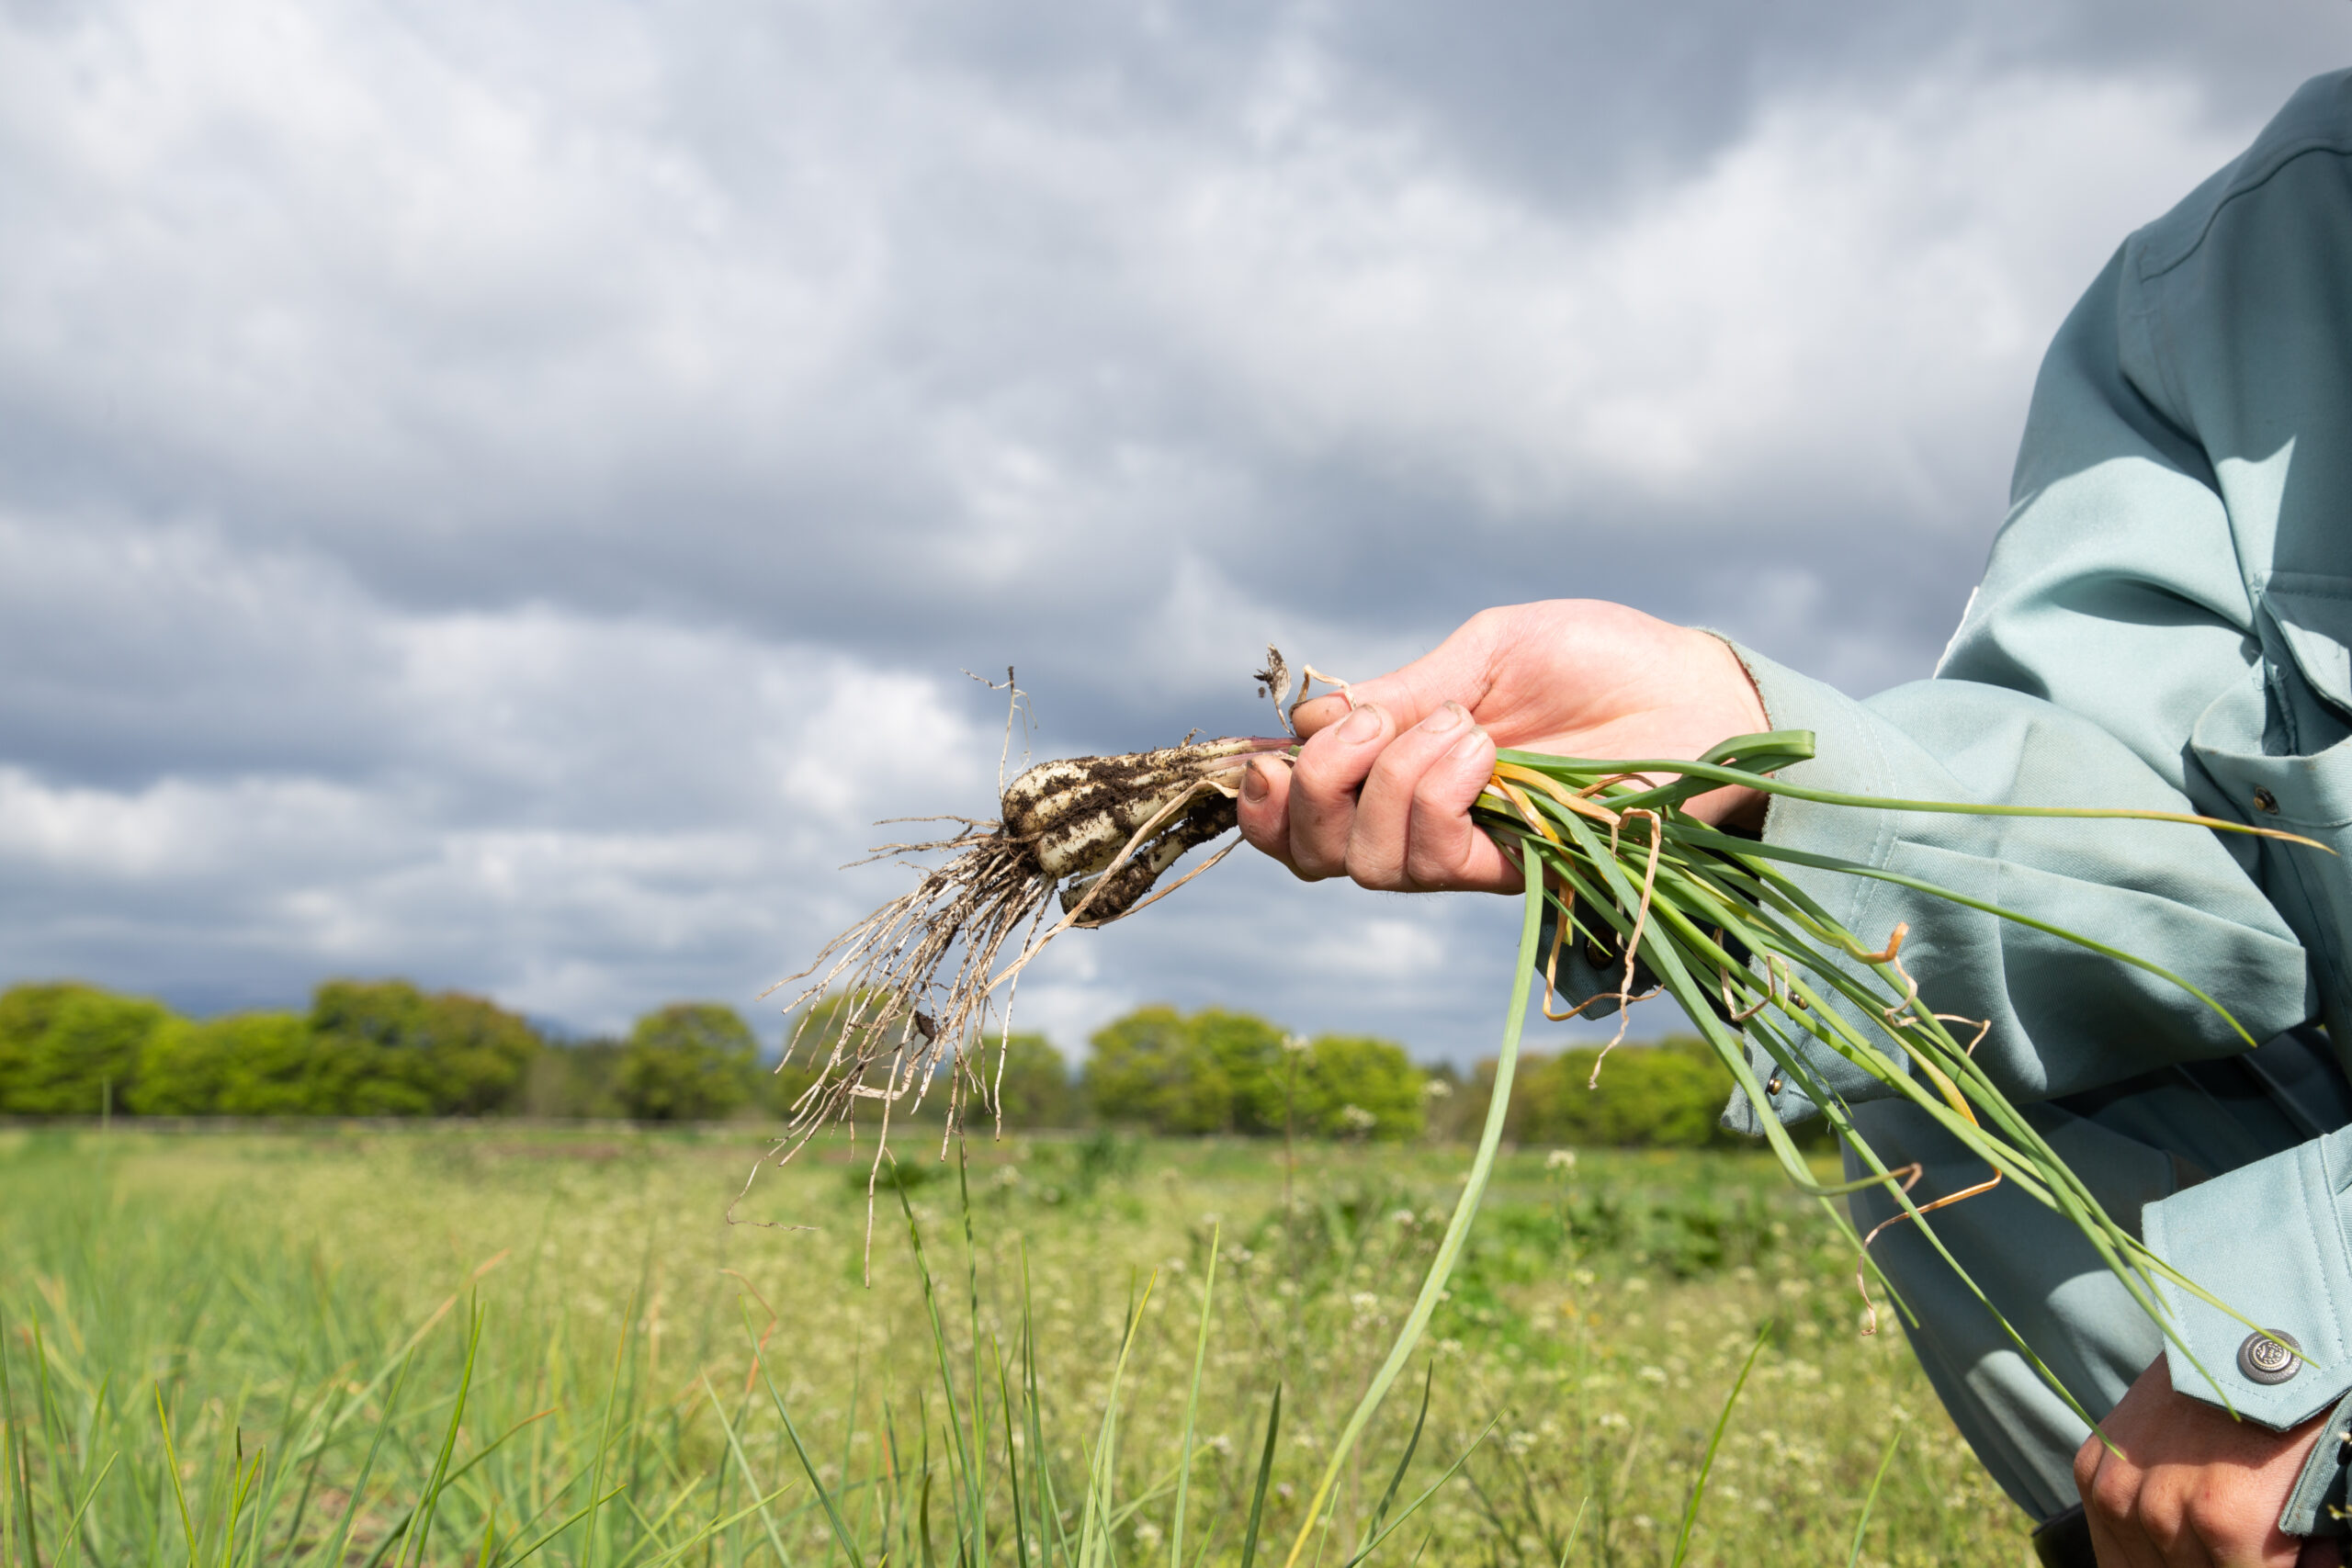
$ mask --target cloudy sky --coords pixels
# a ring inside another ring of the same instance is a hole
[[[989,810],[1003,709],[960,671],[1020,670],[1043,756],[1266,728],[1247,675],[1267,640],[1329,670],[1377,673],[1487,604],[1598,593],[1724,629],[1860,693],[1926,672],[1983,559],[2040,348],[2112,246],[2235,152],[2301,79],[2352,61],[2352,10],[2338,0],[1479,4],[835,0],[413,4],[0,0],[0,980],[75,974],[201,1010],[296,1003],[326,974],[390,975],[477,990],[582,1032],[679,997],[754,1000],[897,879],[839,870],[895,814]],[[1510,909],[1299,886],[1245,854],[1134,923],[1064,942],[1023,990],[1023,1017],[1074,1051],[1092,1025],[1143,1000],[1250,1007],[1303,1029],[1383,1032],[1430,1056],[1476,1055],[1498,1021]]]

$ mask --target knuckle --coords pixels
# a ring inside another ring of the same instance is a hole
[[[1471,631],[1485,641],[1499,640],[1512,630],[1521,617],[1518,606],[1491,606],[1475,613],[1464,625],[1464,630]]]
[[[1430,767],[1414,780],[1411,790],[1411,799],[1416,817],[1431,816],[1451,818],[1461,810],[1456,798],[1459,793],[1457,782],[1445,776],[1442,768]]]
[[[1289,793],[1295,813],[1302,806],[1308,807],[1326,807],[1334,801],[1340,793],[1340,787],[1320,756],[1312,758],[1303,752],[1293,770]]]
[[[1302,880],[1317,881],[1329,879],[1340,874],[1345,868],[1343,863],[1306,851],[1295,849],[1289,863]]]
[[[1345,811],[1351,807],[1367,772],[1361,758],[1329,749],[1314,752],[1303,751],[1294,767],[1290,786],[1292,794],[1319,812]]]
[[[1300,879],[1309,881],[1326,880],[1342,869],[1332,858],[1318,852],[1316,846],[1295,832],[1291,836],[1287,853],[1281,857]]]
[[[2073,1461],[2073,1473],[2078,1493],[2087,1501],[2107,1452],[2098,1434],[2095,1431],[2079,1445]]]
[[[1360,885],[1371,889],[1387,891],[1406,890],[1409,852],[1403,845],[1385,840],[1383,836],[1361,830],[1364,825],[1360,820],[1358,831],[1351,835],[1347,856],[1347,870],[1350,876]]]
[[[2184,1500],[2181,1521],[2193,1539],[2211,1545],[2231,1541],[2245,1532],[2244,1510],[2232,1490],[2209,1484],[2198,1487]]]
[[[2138,1475],[2125,1465],[2107,1464],[2099,1467],[2084,1496],[2086,1508],[2111,1522],[2120,1522],[2132,1518],[2138,1509],[2140,1487]]]
[[[1418,840],[1408,852],[1404,868],[1406,877],[1415,886],[1424,888],[1441,888],[1452,886],[1461,880],[1464,868],[1459,855],[1449,855]]]
[[[1291,836],[1291,860],[1295,868],[1317,880],[1338,875],[1348,871],[1348,825],[1344,819],[1336,824],[1327,820],[1305,825],[1295,823]]]

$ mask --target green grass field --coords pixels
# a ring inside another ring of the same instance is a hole
[[[1461,1150],[1302,1147],[1288,1205],[1280,1145],[1031,1141],[973,1145],[964,1203],[954,1170],[905,1147],[930,1295],[895,1192],[878,1205],[866,1287],[863,1175],[847,1158],[764,1173],[741,1213],[811,1229],[728,1226],[721,1215],[759,1145],[757,1134],[529,1131],[484,1129],[166,1135],[130,1130],[0,1134],[0,1399],[6,1403],[0,1563],[735,1563],[1074,1568],[1283,1564],[1334,1438],[1419,1284],[1467,1157]],[[1865,1563],[1969,1564],[2029,1562],[2019,1518],[1974,1468],[1894,1329],[1864,1339],[1848,1244],[1757,1156],[1584,1153],[1571,1168],[1526,1151],[1507,1156],[1449,1298],[1297,1562],[1345,1568],[1382,1526],[1372,1564],[1664,1564],[1672,1561],[1708,1437],[1760,1330],[1765,1342],[1725,1432],[1686,1548],[1690,1563],[1845,1563],[1888,1445],[1901,1443],[1860,1540]],[[1276,1385],[1282,1404],[1261,1499],[1257,1487]]]

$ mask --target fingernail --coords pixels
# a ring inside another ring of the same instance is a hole
[[[1356,708],[1337,728],[1339,739],[1349,741],[1363,741],[1376,738],[1382,729],[1383,716],[1375,705],[1366,704]]]
[[[1254,805],[1264,801],[1271,795],[1271,786],[1262,771],[1264,764],[1253,762],[1246,771],[1241,785],[1241,796],[1246,802]]]
[[[1482,750],[1488,739],[1487,733],[1481,728],[1475,726],[1450,748],[1450,754],[1458,758],[1467,758]]]
[[[1468,719],[1468,713],[1457,703],[1448,702],[1424,720],[1421,727],[1426,733],[1442,734],[1452,731]]]

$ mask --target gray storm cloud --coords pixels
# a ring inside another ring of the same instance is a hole
[[[1926,671],[2001,515],[2009,453],[2042,342],[2109,249],[2233,152],[2299,80],[2346,52],[2338,11],[2063,5],[1933,7],[1126,6],[715,6],[124,4],[0,14],[0,980],[71,972],[209,1008],[296,998],[325,973],[393,974],[477,988],[582,1030],[685,995],[745,1005],[890,886],[888,867],[846,873],[883,816],[988,809],[1001,700],[960,674],[1019,666],[1049,753],[1264,727],[1245,673],[1269,638],[1327,667],[1369,673],[1419,650],[1483,604],[1595,592],[1724,628],[1860,691]],[[1023,998],[1064,1045],[1137,1001],[1227,1002],[1467,1056],[1496,1021],[1507,916],[1476,900],[1380,899],[1238,862],[1135,924],[1057,947]]]

